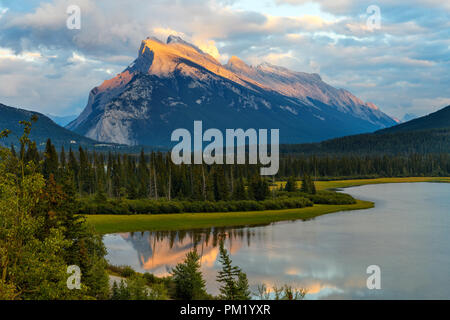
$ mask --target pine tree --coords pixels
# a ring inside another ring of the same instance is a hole
[[[79,182],[80,190],[81,194],[90,194],[91,189],[90,178],[90,168],[87,154],[86,153],[80,145],[79,150]]]
[[[69,155],[68,166],[69,171],[72,172],[76,188],[79,190],[79,167],[78,162],[76,158],[74,153],[70,147],[69,151]]]
[[[227,300],[246,300],[250,299],[251,294],[249,290],[247,275],[238,267],[232,265],[232,261],[226,249],[225,250],[223,239],[220,240],[219,249],[220,254],[219,256],[219,260],[222,265],[222,269],[218,273],[217,280],[221,285],[219,289],[221,294],[221,298]]]
[[[296,181],[295,177],[292,176],[287,179],[287,181],[284,190],[288,192],[293,192],[297,191],[297,188]]]
[[[149,170],[147,166],[144,150],[142,148],[139,160],[138,169],[138,180],[139,178],[138,197],[140,198],[146,198],[149,196],[150,184],[150,174]]]
[[[310,176],[308,174],[304,173],[302,181],[301,192],[312,194],[315,194],[316,192],[316,188],[314,182]]]
[[[238,276],[237,289],[237,300],[250,300],[251,298],[251,293],[249,287],[248,279],[246,274],[245,273],[241,271]]]
[[[118,285],[116,281],[114,281],[112,288],[111,300],[119,300],[120,298],[120,294]]]
[[[61,147],[60,158],[60,165],[62,169],[65,169],[66,167],[66,156],[64,146]]]
[[[15,149],[14,144],[11,144],[11,155],[14,157],[18,156],[16,154],[16,153]]]
[[[309,178],[310,190],[311,194],[316,194],[316,189],[315,184],[311,177]]]
[[[244,183],[242,176],[240,176],[236,183],[234,187],[233,198],[235,200],[245,200],[248,198]]]
[[[260,174],[255,173],[249,183],[248,190],[249,196],[255,200],[260,201],[264,200],[265,199],[269,196],[270,192],[269,185],[265,179],[261,178]]]
[[[227,180],[224,173],[224,169],[222,165],[220,165],[215,167],[213,175],[213,183],[214,197],[216,201],[225,200],[227,200],[229,196],[228,186],[227,184]]]
[[[301,192],[306,193],[311,193],[310,186],[308,179],[308,177],[306,173],[305,172],[302,179]]]
[[[178,299],[187,300],[196,300],[203,299],[207,297],[207,295],[205,287],[206,283],[200,270],[200,257],[195,249],[186,255],[184,262],[177,264],[175,268],[172,271],[172,278],[175,284],[175,294]]]
[[[45,178],[48,179],[51,174],[56,175],[58,172],[59,163],[58,159],[58,155],[55,148],[50,139],[48,139],[46,145],[46,147],[44,155],[44,161],[42,170]]]

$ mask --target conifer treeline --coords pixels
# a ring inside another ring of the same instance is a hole
[[[164,199],[221,200],[241,200],[248,199],[263,200],[267,195],[268,184],[273,178],[284,179],[296,176],[299,180],[306,174],[316,178],[349,177],[436,176],[445,176],[450,174],[450,157],[449,153],[439,154],[414,154],[399,156],[316,156],[281,156],[278,176],[262,178],[259,174],[260,167],[256,165],[173,165],[169,153],[156,152],[138,155],[103,153],[89,152],[80,147],[77,151],[62,148],[59,154],[48,139],[45,152],[41,155],[33,145],[26,150],[22,149],[26,160],[39,163],[43,174],[47,178],[53,173],[58,182],[68,174],[72,174],[76,189],[81,196],[95,195],[102,198],[121,198],[136,199],[141,198]]]
[[[88,152],[80,147],[76,152],[71,149],[67,152],[62,148],[59,155],[49,139],[48,139],[45,152],[41,155],[32,148],[26,150],[25,158],[41,164],[42,172],[45,178],[53,174],[58,182],[68,173],[72,175],[76,188],[81,196],[87,196],[94,195],[101,198],[118,198],[139,199],[143,198],[160,199],[183,199],[216,201],[225,200],[243,200],[247,199],[262,200],[267,197],[269,183],[259,175],[259,167],[242,165],[174,165],[171,160],[170,153],[155,152],[148,154],[141,153],[136,155]]]
[[[392,177],[415,176],[448,176],[450,173],[450,153],[432,154],[421,154],[413,153],[405,155],[350,155],[308,156],[302,155],[288,156],[283,156],[280,160],[280,168],[277,177],[284,179],[291,176],[300,177],[305,173],[318,178],[361,177]]]

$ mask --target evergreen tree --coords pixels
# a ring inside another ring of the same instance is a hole
[[[219,165],[215,167],[213,174],[213,183],[214,197],[216,201],[225,200],[227,200],[229,195],[228,189],[227,180],[224,173],[224,167],[221,165]]]
[[[305,172],[302,179],[301,192],[306,193],[311,193],[310,186],[308,179],[308,176]]]
[[[18,156],[16,154],[16,153],[15,149],[14,144],[11,144],[11,155],[14,157]]]
[[[150,174],[149,170],[147,166],[145,155],[143,150],[141,150],[140,159],[139,157],[138,174],[139,185],[138,190],[138,197],[141,198],[146,198],[149,196],[150,184]]]
[[[251,298],[251,292],[249,288],[249,285],[247,276],[245,272],[240,271],[238,276],[237,287],[237,297],[236,295],[237,300],[250,300]]]
[[[80,190],[81,194],[90,194],[91,192],[90,170],[90,167],[88,157],[84,149],[80,146],[79,149],[79,182]]]
[[[255,173],[249,183],[248,190],[249,196],[250,196],[255,200],[260,201],[264,200],[270,195],[270,191],[268,182],[264,179],[259,175],[259,174]]]
[[[312,194],[315,194],[316,192],[316,188],[314,182],[311,177],[307,174],[305,173],[303,176],[301,190],[301,192]]]
[[[60,165],[62,169],[65,169],[66,167],[66,156],[64,146],[61,147],[60,158]]]
[[[112,289],[111,300],[119,300],[120,298],[119,286],[118,285],[116,281],[114,281],[113,284]]]
[[[68,168],[71,173],[72,173],[74,180],[75,187],[79,190],[79,167],[78,162],[76,158],[74,153],[70,147],[69,151]]]
[[[232,265],[232,261],[226,249],[225,250],[223,239],[221,239],[219,246],[220,255],[219,256],[219,260],[222,265],[222,269],[218,272],[217,280],[221,285],[219,289],[221,294],[221,298],[227,300],[241,300],[250,299],[250,295],[251,295],[246,274],[242,272],[240,268]]]
[[[248,198],[247,193],[242,176],[237,180],[235,187],[234,185],[233,198],[235,200],[245,200]]]
[[[175,268],[172,271],[172,278],[175,284],[175,295],[178,299],[187,300],[194,300],[205,299],[207,296],[205,285],[206,284],[202,274],[200,270],[200,257],[196,250],[189,252],[186,256],[184,262],[177,264]]]
[[[56,174],[58,173],[59,164],[58,155],[55,148],[50,139],[48,139],[46,145],[46,149],[45,149],[43,166],[42,170],[45,178],[48,179],[51,174],[55,175]]]
[[[83,269],[83,279],[80,290],[67,290],[67,266],[73,263],[69,260],[73,257],[68,253],[76,238],[68,234],[71,226],[64,226],[66,209],[63,205],[69,205],[73,202],[67,198],[62,187],[57,185],[51,173],[46,181],[38,170],[39,168],[34,161],[29,162],[25,160],[26,154],[22,152],[19,161],[13,160],[19,170],[9,171],[12,158],[9,150],[0,147],[0,226],[0,250],[1,254],[0,269],[0,299],[68,299],[101,298],[106,297],[99,292],[108,292],[108,280],[104,265],[97,263],[98,268],[94,272],[93,268]],[[28,137],[31,130],[31,121],[20,122],[25,125],[24,134],[20,139],[22,145],[30,150],[36,146]],[[82,259],[88,261],[104,262],[105,251],[97,255],[88,249]],[[89,279],[89,274],[96,274],[95,282]],[[88,244],[92,238],[86,234],[85,239]],[[100,273],[106,281],[100,281]],[[1,133],[0,138],[5,134]]]
[[[287,179],[287,181],[284,190],[288,192],[293,192],[297,191],[297,184],[296,180],[294,176],[292,176]]]

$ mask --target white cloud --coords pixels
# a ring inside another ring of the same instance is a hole
[[[6,14],[9,9],[10,8],[6,8],[0,7],[0,19]]]
[[[300,71],[317,72],[332,85],[348,89],[362,99],[374,102],[384,110],[400,117],[407,108],[418,108],[418,101],[426,102],[434,97],[446,98],[450,84],[448,59],[449,39],[448,5],[436,0],[415,0],[414,5],[405,0],[394,2],[380,0],[377,4],[381,7],[382,29],[372,32],[367,29],[365,8],[374,1],[358,1],[354,0],[334,1],[278,0],[274,11],[266,4],[254,9],[249,5],[238,9],[235,2],[211,0],[147,1],[136,0],[122,1],[77,0],[77,4],[81,7],[82,30],[70,30],[66,28],[66,9],[72,0],[48,0],[26,14],[15,12],[11,9],[0,18],[0,41],[2,48],[0,52],[0,102],[32,107],[60,114],[59,107],[71,114],[70,107],[82,108],[90,89],[126,67],[135,58],[141,40],[152,34],[164,41],[169,34],[180,35],[224,63],[229,56],[236,55],[251,63],[258,63],[264,60]],[[306,8],[313,2],[318,10],[290,10],[294,4],[299,9]],[[252,1],[253,6],[260,2]]]

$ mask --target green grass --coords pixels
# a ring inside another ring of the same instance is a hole
[[[241,212],[199,213],[164,214],[152,215],[91,215],[87,216],[87,221],[94,227],[97,232],[102,234],[122,232],[145,231],[164,231],[214,227],[257,225],[286,220],[305,220],[329,213],[340,211],[364,209],[370,208],[375,205],[371,202],[358,200],[356,204],[342,205],[315,205],[312,207],[293,209]]]
[[[387,178],[365,179],[336,180],[328,181],[315,181],[315,183],[317,190],[326,190],[356,186],[371,184],[394,183],[422,182],[445,182],[450,183],[450,177],[407,177],[403,178]],[[285,182],[277,182],[277,186],[282,185],[284,186]],[[300,187],[302,181],[298,181],[298,186]]]
[[[97,232],[102,234],[122,232],[145,231],[161,231],[182,230],[200,228],[215,227],[255,225],[266,224],[273,222],[288,220],[307,220],[322,215],[340,211],[366,209],[375,206],[372,202],[357,200],[357,204],[341,205],[324,205],[316,204],[312,207],[293,209],[260,211],[240,212],[196,213],[167,214],[149,215],[91,215],[87,216],[87,221],[94,227]],[[409,177],[405,178],[351,179],[353,180],[315,181],[318,190],[323,190],[341,188],[370,184],[391,183],[424,182],[450,182],[450,177]],[[283,184],[283,182],[278,182],[278,184]]]

